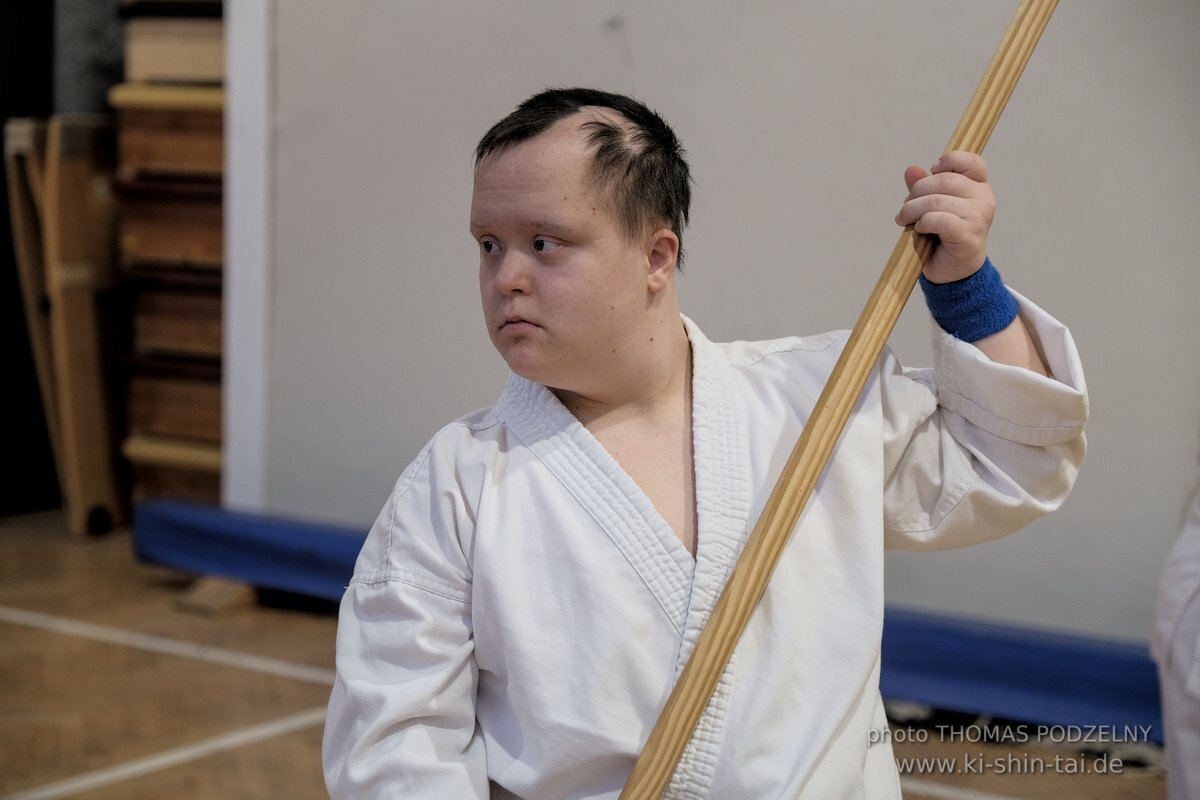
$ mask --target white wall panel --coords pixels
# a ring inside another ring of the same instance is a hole
[[[273,71],[266,402],[264,504],[268,510],[366,526],[399,473],[439,425],[495,399],[505,373],[479,322],[475,247],[466,232],[473,144],[483,130],[525,96],[547,85],[587,84],[634,92],[664,113],[683,138],[695,169],[696,196],[683,289],[685,309],[714,339],[775,336],[851,325],[893,245],[905,164],[932,162],[954,125],[1017,3],[936,0],[769,3],[643,3],[530,0],[490,3],[276,0],[270,43]],[[1200,317],[1193,310],[1200,293],[1200,103],[1200,6],[1191,0],[1063,0],[988,150],[1000,204],[991,250],[1007,281],[1070,324],[1084,356],[1093,402],[1089,458],[1075,494],[1060,513],[1003,542],[960,552],[890,558],[889,599],[897,604],[1122,638],[1144,640],[1159,566],[1175,534],[1200,453]],[[927,324],[919,297],[913,299],[892,341],[905,362],[925,359]]]

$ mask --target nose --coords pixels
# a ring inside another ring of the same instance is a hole
[[[528,294],[531,289],[531,265],[528,259],[519,252],[510,250],[506,252],[496,265],[493,280],[496,289],[504,295],[521,294]]]

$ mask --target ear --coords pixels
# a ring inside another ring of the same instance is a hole
[[[674,277],[679,249],[679,239],[673,231],[667,228],[662,228],[651,233],[646,240],[648,268],[647,287],[651,293],[657,293],[666,288]]]

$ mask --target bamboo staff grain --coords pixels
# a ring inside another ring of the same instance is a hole
[[[748,621],[857,400],[934,246],[929,238],[916,235],[910,226],[903,231],[837,362],[693,652],[665,706],[620,797],[624,800],[650,800],[661,796]],[[1057,0],[1022,0],[945,150],[982,152],[1056,5]]]

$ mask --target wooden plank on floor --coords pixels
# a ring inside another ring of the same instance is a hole
[[[175,602],[178,610],[210,616],[218,616],[238,609],[252,606],[256,600],[256,593],[254,588],[248,584],[219,576],[205,576],[196,580],[188,591]]]

